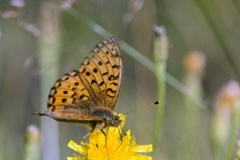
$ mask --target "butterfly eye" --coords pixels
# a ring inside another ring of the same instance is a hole
[[[104,116],[104,120],[107,125],[112,126],[113,124],[113,119],[110,117],[106,116],[105,118]]]
[[[113,127],[118,127],[120,125],[121,121],[121,119],[120,121],[118,116],[115,116],[110,119],[109,120],[109,125]]]

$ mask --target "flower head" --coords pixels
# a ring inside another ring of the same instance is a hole
[[[121,159],[128,160],[149,160],[152,158],[151,157],[144,155],[141,154],[141,152],[151,152],[152,150],[152,146],[151,144],[147,145],[136,145],[136,143],[135,138],[131,136],[130,130],[127,131],[123,137],[121,136],[122,128],[125,122],[125,116],[121,115],[119,115],[119,116],[122,121],[121,125],[117,128],[113,127],[110,127],[102,131],[106,134],[103,134],[101,130],[94,130],[90,135],[89,140],[89,144],[86,144],[88,143],[82,141],[81,144],[77,144],[77,143],[71,140],[68,144],[69,147],[83,155],[82,157],[78,156],[70,157],[68,157],[68,160],[85,160],[86,158],[90,160],[123,160]]]

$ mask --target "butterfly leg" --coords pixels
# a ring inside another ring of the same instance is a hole
[[[84,136],[82,137],[82,141],[86,149],[86,154],[87,152],[86,156],[86,160],[88,159],[88,150],[87,145],[85,141],[86,138],[91,134],[93,130],[92,130]]]
[[[101,131],[105,137],[105,141],[106,147],[107,148],[106,151],[107,149],[108,160],[109,158],[108,148],[107,143],[108,145],[107,140],[107,135],[102,128]]]
[[[93,131],[90,132],[83,137],[82,140],[85,141],[85,140],[92,132]]]
[[[91,131],[84,136],[82,138],[82,142],[83,142],[86,149],[86,154],[87,152],[86,156],[86,160],[87,160],[88,154],[88,149],[87,145],[85,141],[86,138],[90,136],[90,135],[95,129],[99,129],[99,127],[98,123],[93,123],[91,127],[92,128]],[[105,136],[105,133],[104,134]]]
[[[120,143],[116,149],[115,148],[114,154],[116,152],[123,142],[123,137],[121,133],[119,128],[117,128],[117,129],[119,133],[121,142]],[[123,129],[121,125],[120,124],[121,129],[124,133],[124,136],[126,136],[126,133]]]

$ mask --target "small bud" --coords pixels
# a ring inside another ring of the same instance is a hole
[[[237,81],[232,80],[222,87],[222,88],[218,94],[216,99],[215,108],[225,108],[234,109],[238,103],[240,99],[240,87]]]
[[[206,59],[204,53],[203,53],[200,51],[195,51],[191,53],[185,57],[184,62],[184,66],[187,72],[191,74],[195,74],[200,75],[203,73],[206,63]]]

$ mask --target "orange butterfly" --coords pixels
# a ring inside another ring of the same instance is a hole
[[[91,56],[84,59],[78,70],[74,70],[64,75],[59,79],[58,79],[50,90],[48,97],[47,111],[44,113],[33,113],[40,116],[47,116],[52,118],[58,121],[78,123],[82,124],[86,124],[90,126],[92,130],[97,129],[101,130],[106,127],[111,126],[116,127],[120,125],[121,121],[119,116],[115,115],[113,111],[117,101],[121,84],[122,72],[122,55],[115,37],[110,38],[102,41],[95,46],[90,53]]]

